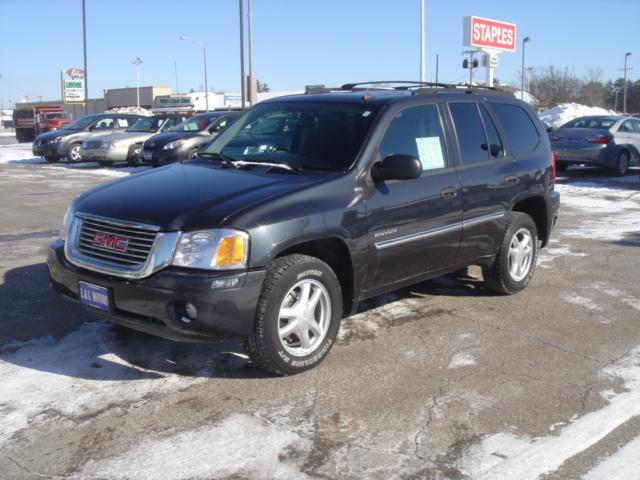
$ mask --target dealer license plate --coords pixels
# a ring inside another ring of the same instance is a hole
[[[79,281],[79,297],[82,304],[104,311],[109,311],[110,307],[109,300],[109,290],[105,287],[81,281]]]

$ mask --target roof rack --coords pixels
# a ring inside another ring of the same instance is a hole
[[[354,91],[364,91],[367,98],[370,97],[369,91],[409,91],[413,95],[440,93],[449,93],[453,91],[463,92],[467,94],[471,94],[480,91],[485,94],[493,95],[491,94],[501,95],[510,94],[510,92],[498,88],[481,85],[461,84],[450,84],[434,82],[406,81],[390,80],[392,81],[375,81],[351,83],[346,83],[339,87],[312,86],[306,89],[304,93],[324,93]]]

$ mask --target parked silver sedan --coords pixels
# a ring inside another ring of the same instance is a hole
[[[156,134],[164,131],[184,121],[189,116],[182,114],[162,114],[142,118],[123,132],[114,133],[94,139],[90,139],[82,143],[80,153],[83,161],[96,161],[103,166],[108,166],[116,162],[127,162],[132,165],[136,164],[142,145],[147,139]]]
[[[577,118],[550,132],[549,136],[556,158],[557,170],[564,171],[570,165],[574,164],[593,165],[612,169],[618,175],[625,175],[630,165],[640,162],[640,120],[636,118],[620,116],[586,116]]]

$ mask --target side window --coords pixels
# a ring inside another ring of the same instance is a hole
[[[633,128],[634,133],[636,133],[640,134],[640,120],[631,120]]]
[[[98,121],[95,125],[94,129],[98,130],[103,129],[108,129],[112,128],[114,123],[114,119],[110,117],[106,117]]]
[[[510,151],[512,155],[516,156],[531,152],[535,150],[540,142],[539,133],[530,117],[524,109],[517,105],[494,103],[490,105],[498,119],[505,133]]]
[[[462,164],[472,164],[487,161],[489,158],[486,136],[477,106],[475,102],[465,102],[463,103],[450,103],[449,106],[455,126],[460,150]]]
[[[129,120],[128,118],[117,118],[116,121],[117,127],[115,128],[126,128],[130,125]]]
[[[445,140],[437,106],[433,105],[426,105],[404,109],[395,116],[386,131],[379,147],[380,158],[393,154],[401,154],[410,155],[419,159],[424,171],[444,168],[446,164]]]
[[[504,155],[504,148],[498,132],[494,123],[485,105],[480,105],[480,110],[486,133],[489,143],[488,147],[489,153],[492,158],[502,158]]]
[[[634,121],[630,120],[626,120],[626,121],[622,123],[619,129],[620,132],[630,133],[634,133],[636,131],[632,123]]]

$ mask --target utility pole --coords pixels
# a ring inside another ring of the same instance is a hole
[[[245,111],[245,103],[246,99],[245,90],[244,58],[244,29],[243,6],[243,0],[239,0],[240,39],[240,63],[241,85],[241,100],[242,110]]]
[[[426,79],[425,70],[426,70],[425,59],[425,0],[420,0],[420,58],[420,81],[425,83]]]
[[[82,6],[83,28],[83,45],[84,67],[84,87],[85,99],[84,105],[85,115],[89,114],[88,113],[88,81],[87,58],[87,53],[86,30],[86,9],[85,0],[82,0]]]
[[[178,81],[177,61],[177,60],[174,59],[174,70],[175,78],[176,94],[179,94]]]
[[[439,54],[436,54],[436,60],[435,79],[435,83],[439,83]]]
[[[132,64],[136,66],[136,91],[137,103],[137,107],[140,107],[140,96],[139,87],[140,89],[139,82],[139,67],[141,63],[143,63],[140,57],[135,57],[132,62]]]
[[[203,50],[204,77],[205,102],[206,106],[206,111],[209,111],[209,96],[208,87],[207,66],[207,62],[206,45],[203,43],[193,38],[185,36],[180,36],[179,39],[182,40],[187,40],[191,41]]]
[[[628,88],[627,81],[627,71],[633,69],[627,67],[627,60],[630,55],[631,57],[631,52],[627,52],[625,55],[624,60],[624,68],[621,70],[624,70],[623,96],[623,114],[626,115],[627,113],[627,86]]]
[[[254,97],[255,91],[255,81],[253,69],[253,19],[252,0],[248,0],[248,22],[247,26],[248,32],[248,70],[249,68],[248,77],[249,80],[248,85],[248,95],[250,106],[254,104],[256,100]]]
[[[522,49],[521,82],[521,100],[525,99],[524,98],[524,94],[525,64],[525,49],[526,43],[527,43],[532,39],[529,37],[524,37],[522,41]]]

